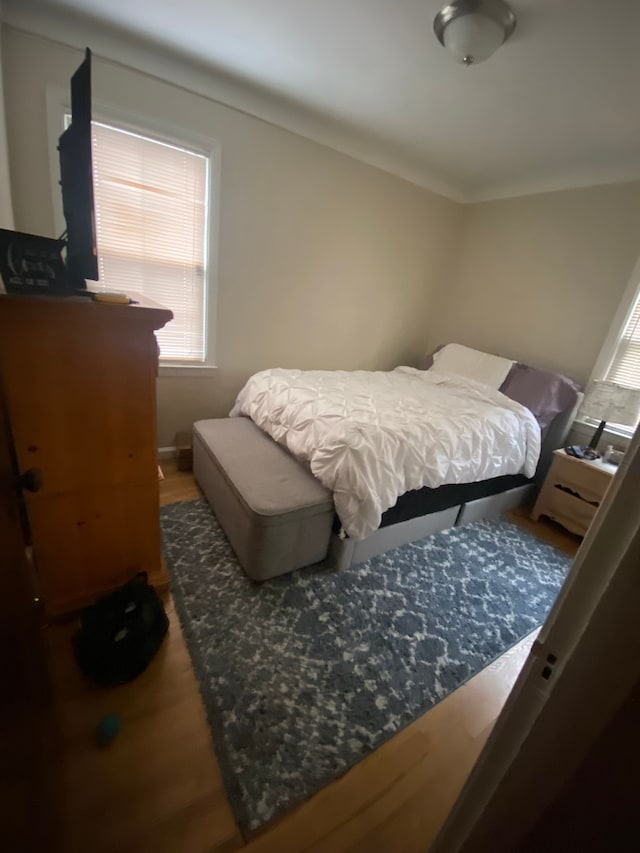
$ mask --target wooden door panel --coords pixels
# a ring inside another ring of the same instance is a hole
[[[16,481],[18,473],[13,449],[11,429],[0,377],[0,683],[0,843],[3,850],[59,850],[52,792],[49,786],[49,767],[56,750],[56,733],[50,708],[50,695],[40,625],[40,611],[34,596],[32,572],[26,554]]]
[[[0,377],[0,590],[0,645],[4,648],[6,643],[13,643],[37,630],[39,615],[35,599],[37,590],[32,570],[26,558],[26,549],[17,488],[18,471],[15,459],[9,414],[5,404]],[[19,659],[16,666],[22,666]]]

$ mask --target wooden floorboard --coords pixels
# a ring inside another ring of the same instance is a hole
[[[170,595],[166,600],[171,622],[169,637],[146,673],[130,684],[108,690],[90,686],[81,677],[70,653],[74,624],[50,627],[45,631],[48,660],[54,688],[53,709],[63,744],[62,756],[51,767],[58,796],[64,853],[148,853],[227,853],[241,848],[248,853],[415,853],[425,851],[440,827],[476,759],[507,696],[534,639],[534,632],[470,681],[331,784],[247,841],[242,837],[228,804],[196,680]],[[194,499],[201,494],[190,473],[178,472],[173,463],[162,462],[165,478],[160,484],[161,504]],[[513,519],[568,553],[575,553],[579,540],[550,524],[531,522],[524,513],[515,512]],[[95,744],[95,729],[103,713],[120,713],[123,729],[114,743],[104,750]]]

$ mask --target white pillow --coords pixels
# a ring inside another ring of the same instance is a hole
[[[513,361],[469,348],[459,344],[452,343],[446,345],[433,356],[434,363],[432,369],[437,372],[445,372],[457,374],[466,378],[477,381],[496,389],[501,386],[514,363]]]

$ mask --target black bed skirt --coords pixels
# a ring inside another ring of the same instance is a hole
[[[400,497],[394,506],[390,508],[382,515],[381,528],[446,509],[499,493],[534,482],[523,475],[507,475],[482,481],[465,484],[446,485],[436,488],[424,488],[407,492]],[[341,524],[337,515],[334,519],[334,532],[339,532]]]

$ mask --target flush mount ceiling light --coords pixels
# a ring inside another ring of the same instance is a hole
[[[514,31],[516,24],[516,16],[504,0],[454,0],[438,12],[434,20],[434,31],[439,41],[460,62],[467,66],[485,61],[501,46]]]

